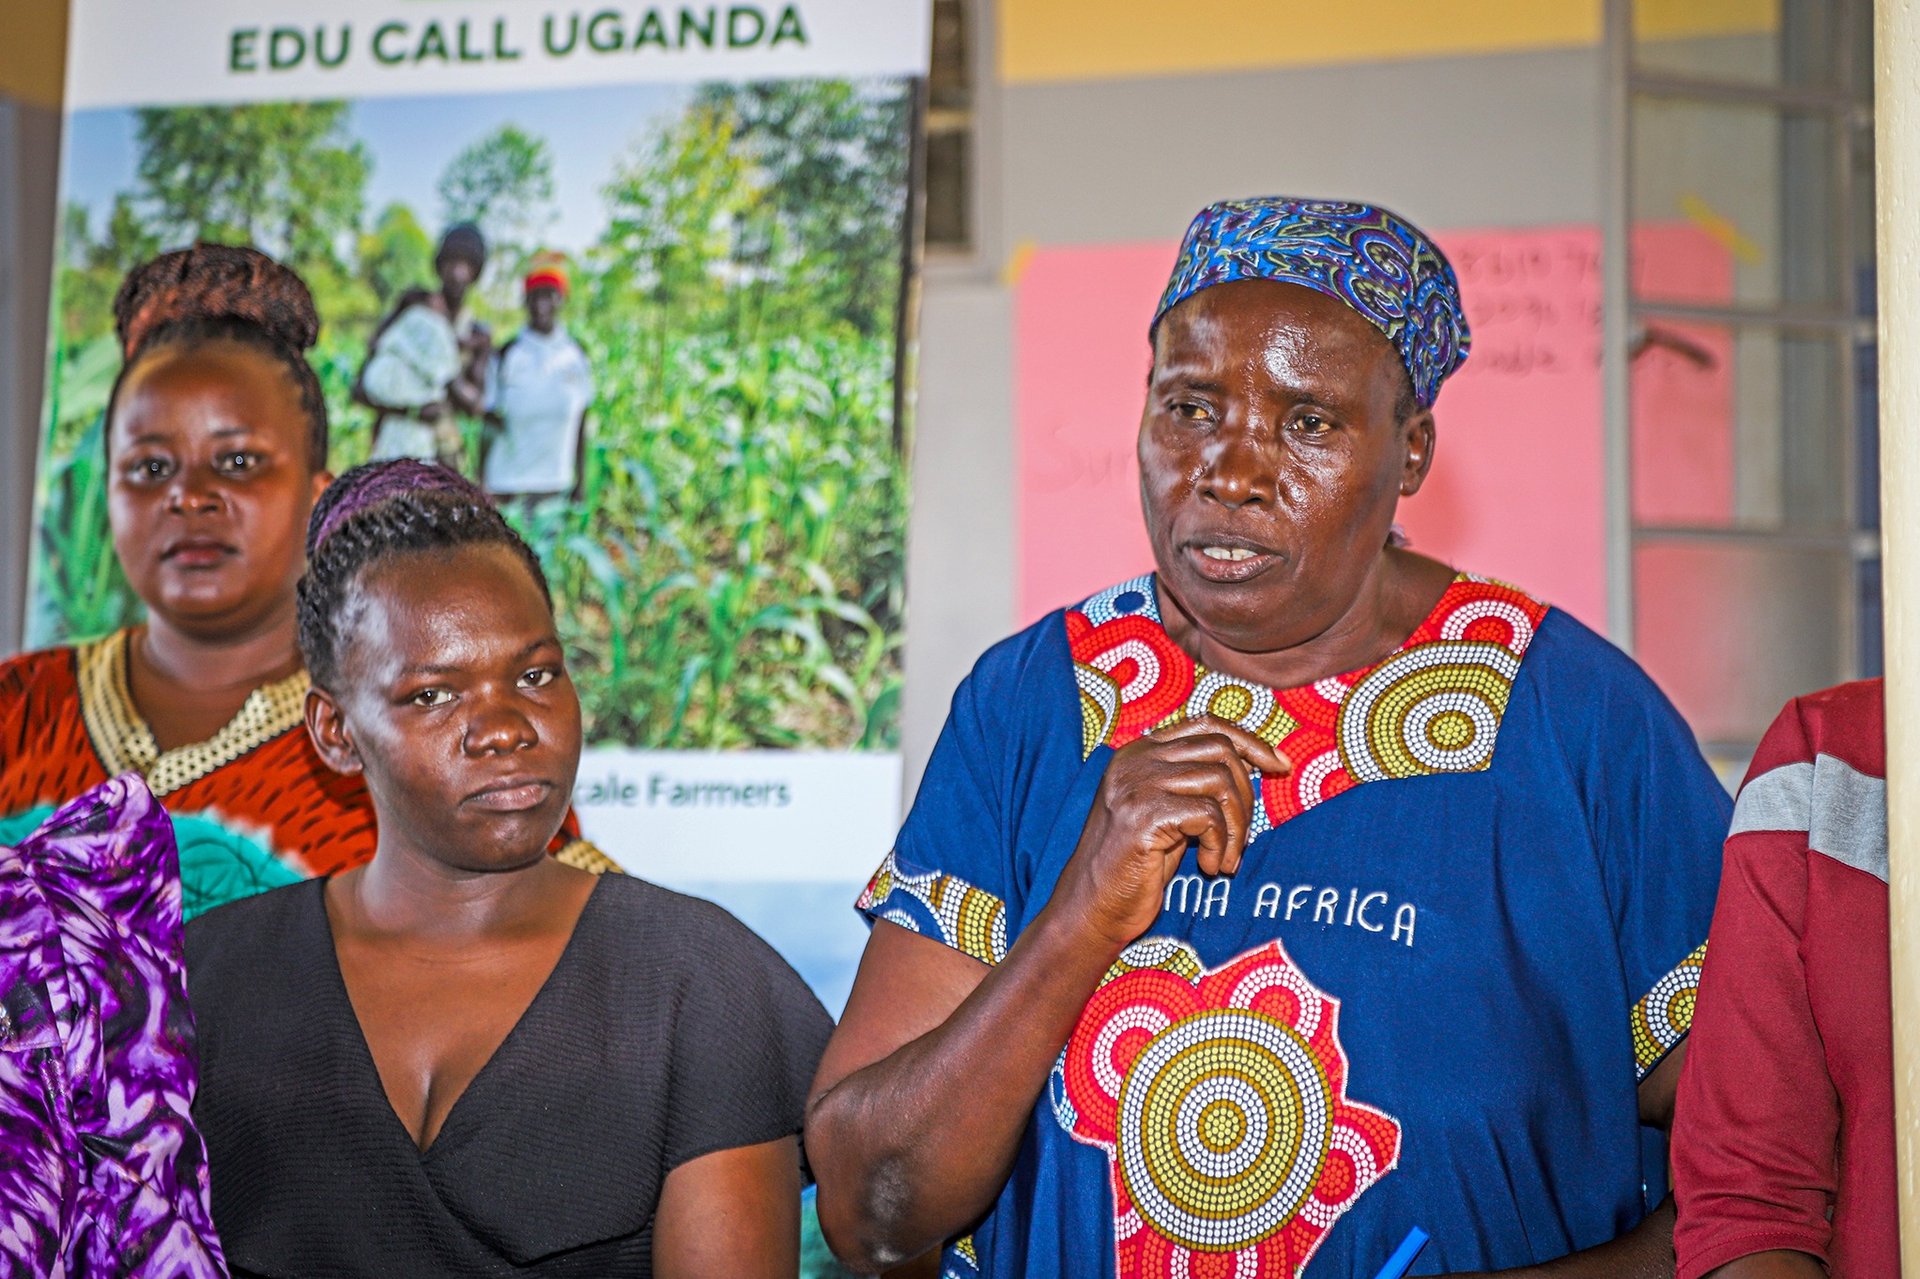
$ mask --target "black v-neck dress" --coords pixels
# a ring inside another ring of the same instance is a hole
[[[215,1221],[234,1275],[314,1279],[338,1276],[650,1276],[653,1213],[667,1172],[696,1156],[797,1134],[810,1081],[832,1022],[802,980],[769,946],[719,907],[625,876],[607,875],[597,883],[555,968],[515,1027],[452,1108],[434,1142],[423,1152],[390,1106],[341,977],[324,906],[324,880],[304,882],[223,906],[196,919],[185,935],[190,991],[199,1037],[200,1083],[193,1114],[208,1147]]]

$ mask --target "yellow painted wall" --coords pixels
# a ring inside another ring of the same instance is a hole
[[[8,7],[5,38],[0,40],[0,95],[21,99],[38,106],[56,109],[60,107],[64,76],[67,20],[67,0],[27,0]]]
[[[998,7],[1002,75],[1008,83],[1052,82],[1492,53],[1598,44],[1602,33],[1602,0],[1003,0]],[[1642,39],[1764,32],[1777,26],[1779,0],[1635,0],[1635,26]]]
[[[1669,39],[1768,32],[1778,29],[1780,18],[1780,0],[1635,0],[1633,25],[1638,39]]]

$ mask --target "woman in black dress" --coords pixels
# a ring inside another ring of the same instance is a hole
[[[343,475],[316,505],[308,537],[311,566],[300,588],[300,641],[313,681],[306,726],[329,766],[365,777],[378,818],[378,851],[366,867],[247,899],[205,914],[187,932],[189,980],[199,1031],[202,1076],[194,1113],[209,1146],[214,1217],[236,1275],[791,1276],[797,1267],[801,1108],[831,1020],[790,967],[722,909],[622,875],[595,877],[542,855],[567,810],[581,746],[580,716],[538,562],[474,486],[439,468],[401,460]]]

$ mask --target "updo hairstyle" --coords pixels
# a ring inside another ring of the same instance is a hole
[[[317,342],[321,323],[309,288],[295,272],[252,247],[197,242],[193,247],[163,254],[129,271],[113,302],[115,330],[124,358],[108,404],[109,422],[123,384],[142,358],[166,348],[194,348],[225,340],[259,351],[279,362],[293,380],[308,428],[308,465],[315,471],[325,470],[328,450],[327,410],[319,380],[303,354]]]

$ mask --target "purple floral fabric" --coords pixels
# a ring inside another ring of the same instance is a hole
[[[220,1277],[227,1272],[212,1222],[203,1143],[189,1116],[196,1080],[193,1030],[181,955],[181,893],[176,849],[168,817],[136,775],[105,782],[59,810],[15,848],[0,846],[0,1273],[10,1277],[64,1275],[66,1279]]]

